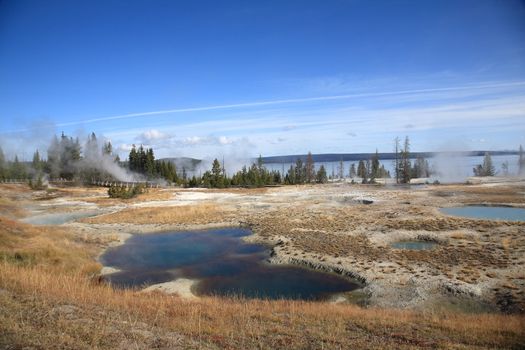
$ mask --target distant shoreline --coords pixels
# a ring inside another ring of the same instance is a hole
[[[468,151],[463,152],[459,151],[453,152],[411,152],[410,154],[411,158],[416,158],[420,157],[427,158],[431,158],[440,155],[470,156],[484,156],[486,152],[490,153],[491,156],[508,155],[518,155],[518,151]],[[367,160],[376,154],[374,153],[345,153],[339,154],[331,153],[329,154],[312,154],[313,162],[327,162],[348,161],[352,161]],[[262,157],[263,162],[267,164],[284,163],[294,163],[299,157],[302,161],[306,161],[307,154],[301,154],[299,155],[292,155],[274,156]],[[391,160],[395,159],[395,153],[391,152],[386,153],[378,153],[379,159],[382,160]]]
[[[478,151],[465,151],[443,152],[411,152],[410,154],[411,158],[423,157],[424,158],[432,158],[439,155],[470,156],[484,156],[487,151],[491,156],[512,155],[518,155],[519,151],[490,151],[480,150]],[[328,153],[326,154],[312,154],[313,162],[328,162],[349,161],[370,160],[376,153]],[[294,163],[299,157],[302,161],[306,161],[307,154],[297,154],[295,155],[270,156],[262,157],[263,162],[266,164],[289,163]],[[188,170],[193,169],[203,161],[200,159],[185,157],[165,157],[160,159],[162,161],[170,161],[181,164]],[[378,154],[380,160],[391,160],[395,159],[395,153],[391,152],[382,152]],[[252,161],[257,161],[257,158],[253,158]]]

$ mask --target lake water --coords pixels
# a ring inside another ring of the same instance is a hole
[[[463,207],[442,208],[441,210],[444,214],[456,216],[463,217],[478,219],[503,220],[512,221],[525,222],[525,209],[521,208],[502,207],[480,206],[467,206]]]
[[[106,277],[116,287],[138,287],[170,281],[179,278],[196,279],[200,281],[192,291],[198,295],[240,295],[250,298],[324,300],[335,294],[351,291],[361,287],[357,282],[337,275],[293,266],[279,266],[266,263],[269,256],[269,249],[262,245],[244,243],[240,238],[251,234],[249,230],[237,228],[229,228],[201,231],[193,231],[138,235],[133,236],[123,245],[109,249],[100,259],[105,266],[110,266],[123,270]]]
[[[483,156],[464,156],[455,154],[453,155],[441,155],[427,159],[431,169],[437,174],[432,176],[433,179],[437,179],[443,182],[464,182],[468,176],[473,176],[473,169],[479,164],[483,163]],[[518,171],[518,155],[496,155],[491,157],[496,171],[499,175],[503,175],[502,166],[505,162],[508,162],[510,175],[516,175]],[[319,162],[315,164],[317,170],[322,165],[324,165],[329,176],[333,173],[337,175],[339,166],[339,162]],[[274,170],[287,172],[292,163],[270,163],[264,165],[269,169]],[[356,171],[359,161],[343,161],[344,176],[348,178],[351,165],[355,163]],[[394,176],[394,168],[392,160],[381,160],[380,163]],[[411,163],[414,164],[414,158]]]

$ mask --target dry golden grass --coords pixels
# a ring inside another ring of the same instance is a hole
[[[525,197],[519,194],[525,192],[525,187],[513,185],[514,186],[485,186],[481,185],[469,186],[459,186],[455,185],[453,186],[447,186],[446,189],[453,192],[457,195],[465,196],[462,200],[465,203],[473,204],[482,203],[500,204],[501,203],[525,204]]]
[[[64,271],[73,271],[84,270],[94,274],[100,269],[100,265],[92,260],[95,253],[94,247],[88,245],[83,242],[76,241],[74,236],[63,229],[43,226],[39,227],[26,224],[0,217],[0,261],[8,262],[18,266],[38,266],[42,269]]]
[[[466,239],[466,237],[465,233],[460,231],[456,231],[456,232],[451,233],[449,237],[453,239],[460,240]]]
[[[83,201],[95,204],[101,207],[105,207],[126,204],[131,204],[150,201],[159,201],[172,199],[176,193],[171,190],[163,189],[147,189],[146,192],[130,199],[125,199],[109,198],[108,193],[108,188],[102,187],[87,188],[84,193],[72,191],[69,194],[81,196]]]
[[[222,193],[230,193],[239,194],[239,193],[248,195],[263,194],[268,192],[269,188],[263,187],[259,188],[235,188],[215,189],[210,189],[206,191],[210,191]]]
[[[0,192],[1,190],[3,196],[7,196],[11,197],[16,194],[19,193],[28,193],[32,192],[32,191],[27,184],[11,184],[1,183],[0,186]]]
[[[24,216],[25,212],[26,211],[19,207],[14,204],[15,200],[10,198],[4,197],[0,197],[0,214],[12,217],[20,217]]]
[[[57,187],[56,189],[62,193],[66,193],[73,196],[79,196],[97,194],[107,193],[107,188],[101,187],[93,187],[71,186],[64,186],[62,187]]]
[[[501,244],[503,248],[507,251],[512,247],[513,247],[513,242],[511,238],[507,237],[501,239]]]
[[[174,197],[175,193],[169,190],[155,189],[147,189],[146,193],[141,194],[131,199],[135,201],[136,202],[155,201],[172,199]]]
[[[208,298],[193,302],[162,294],[144,294],[131,291],[114,290],[106,285],[93,284],[80,273],[53,273],[37,268],[27,268],[4,264],[0,270],[0,287],[10,292],[0,295],[4,312],[0,318],[1,331],[18,347],[39,345],[46,348],[114,348],[133,341],[141,349],[170,343],[175,333],[189,347],[213,347],[238,349],[253,348],[442,348],[516,348],[525,345],[523,327],[525,320],[523,316],[485,315],[469,315],[446,313],[418,313],[406,311],[378,309],[362,309],[356,306],[294,301],[266,301]],[[44,315],[45,322],[41,319],[36,315]]]
[[[230,212],[224,210],[213,204],[201,204],[197,205],[178,206],[164,207],[148,207],[127,209],[114,213],[86,219],[81,221],[88,223],[105,223],[109,224],[116,223],[145,224],[204,224],[214,222],[222,222],[227,218]]]

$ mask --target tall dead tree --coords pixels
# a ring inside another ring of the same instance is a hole
[[[394,147],[395,157],[393,163],[394,161],[394,169],[395,173],[396,183],[400,183],[400,140],[397,136],[394,140]]]

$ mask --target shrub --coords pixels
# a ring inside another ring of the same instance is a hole
[[[128,188],[124,186],[116,186],[112,185],[108,190],[108,194],[110,198],[116,198],[127,199],[135,197],[135,196],[146,192],[146,188],[145,185],[139,184],[139,185]]]
[[[28,183],[29,187],[33,190],[44,190],[48,188],[47,184],[44,184],[43,180],[41,175],[39,175],[36,180],[37,181],[34,181],[30,179]]]

